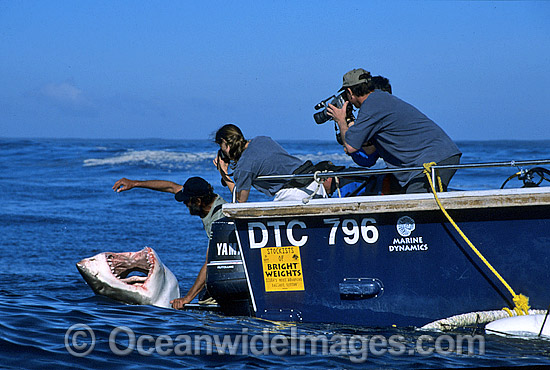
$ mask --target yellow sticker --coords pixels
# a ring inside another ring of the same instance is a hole
[[[295,291],[304,290],[303,275],[299,247],[294,246],[288,247],[267,247],[261,248],[261,252],[263,268],[265,288],[265,292],[284,291]]]

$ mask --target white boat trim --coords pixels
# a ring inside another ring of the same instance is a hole
[[[253,311],[257,313],[257,307],[255,298],[253,290],[251,284],[251,282],[248,271],[242,247],[242,244],[240,240],[239,233],[235,229],[235,233],[237,240],[237,241],[239,248],[241,258],[243,265],[247,283],[249,295],[250,295],[251,301],[253,307]]]
[[[209,262],[208,261],[207,266],[211,266],[228,265],[241,265],[243,264],[242,261],[228,260],[221,260],[219,261],[215,261]]]
[[[222,208],[224,215],[233,219],[252,218],[273,218],[306,216],[365,214],[412,211],[431,211],[439,209],[433,194],[427,193],[416,194],[382,195],[341,198],[313,199],[306,204],[300,201],[229,203],[224,204]],[[532,188],[505,189],[472,191],[457,191],[438,193],[438,197],[445,208],[449,210],[458,209],[501,208],[506,207],[550,205],[550,187],[536,187]]]

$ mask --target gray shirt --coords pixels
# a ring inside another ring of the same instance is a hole
[[[269,137],[263,136],[258,136],[251,140],[238,161],[234,172],[234,176],[237,192],[244,190],[250,190],[252,186],[261,192],[269,196],[274,196],[288,180],[257,180],[257,176],[270,175],[281,175],[290,174],[303,163],[300,159],[291,155],[276,142]]]
[[[218,220],[224,216],[222,212],[222,205],[227,202],[220,196],[218,194],[212,205],[209,212],[202,220],[206,233],[209,239],[211,238],[212,230],[211,232],[212,223]]]
[[[428,162],[438,162],[461,153],[457,146],[441,128],[417,109],[411,105],[388,93],[380,90],[374,90],[361,105],[355,124],[350,127],[345,136],[347,144],[359,150],[363,144],[369,141],[375,145],[380,155],[384,160],[388,168],[419,167]],[[395,174],[401,185],[406,185],[412,177],[417,176],[420,172],[403,172]]]

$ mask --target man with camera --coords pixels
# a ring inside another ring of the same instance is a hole
[[[161,180],[149,180],[141,181],[122,178],[113,185],[112,189],[117,192],[127,191],[133,188],[142,188],[175,194],[175,199],[188,207],[190,214],[201,218],[204,228],[209,239],[211,238],[211,228],[213,222],[223,217],[222,206],[226,201],[213,191],[213,187],[205,180],[199,177],[191,177],[185,182],[183,186],[171,181]],[[206,286],[207,268],[207,262],[205,262],[200,271],[193,285],[184,297],[175,299],[171,303],[173,308],[178,309],[182,309],[185,305],[193,300]],[[206,298],[207,294],[199,296],[199,303],[214,303]]]
[[[341,108],[329,103],[326,112],[332,117],[339,127],[345,151],[349,154],[358,151],[366,143],[372,143],[389,168],[422,167],[424,163],[435,162],[440,165],[450,165],[459,164],[461,153],[457,146],[441,128],[416,108],[385,91],[375,89],[375,84],[370,73],[363,69],[354,69],[344,75],[342,89],[345,100]],[[430,192],[431,188],[424,174],[417,172],[395,172],[395,176],[406,193]],[[456,170],[440,170],[439,174],[445,191]],[[360,110],[355,121],[350,121],[347,111],[349,103]]]

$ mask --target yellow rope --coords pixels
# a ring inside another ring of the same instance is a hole
[[[462,231],[447,212],[441,203],[437,195],[431,176],[431,167],[436,165],[436,162],[424,163],[424,173],[426,175],[435,199],[440,208],[449,221],[470,247],[485,264],[510,292],[513,298],[513,302],[515,303],[514,311],[519,315],[528,315],[529,305],[529,298],[521,294],[517,295],[511,287],[477,249]],[[440,177],[437,175],[440,192],[443,189]],[[510,316],[514,316],[511,310],[505,307],[504,309]]]

